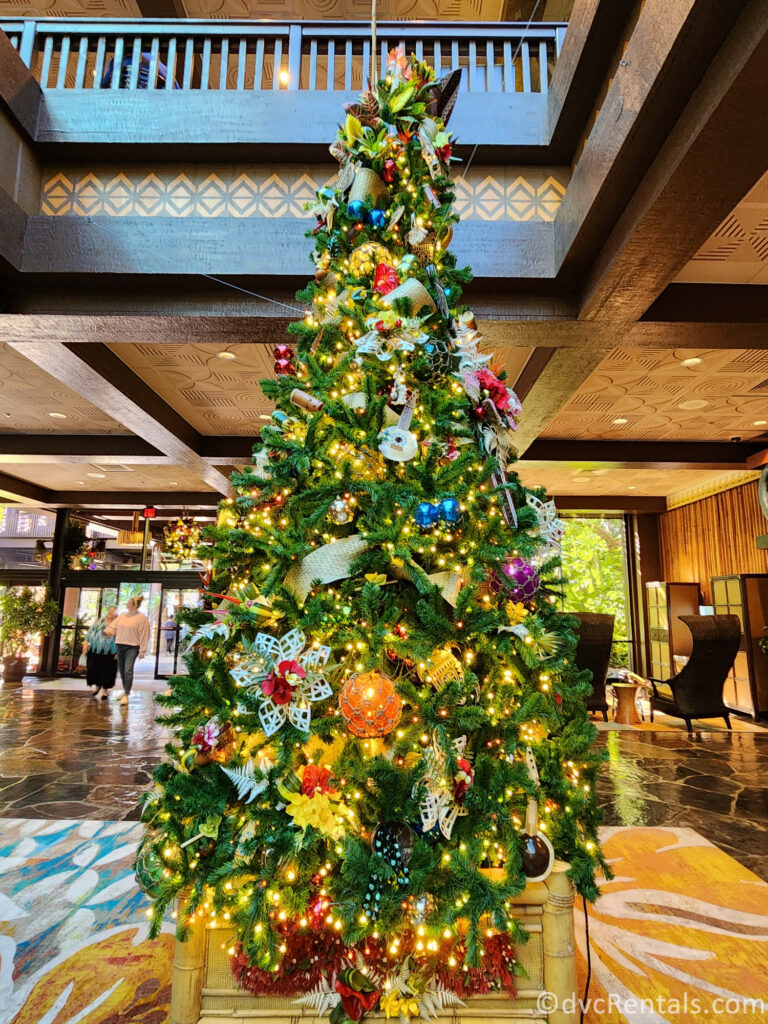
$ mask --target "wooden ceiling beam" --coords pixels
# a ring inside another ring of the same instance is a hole
[[[23,343],[10,342],[11,346],[44,371],[101,409],[105,413],[171,459],[174,465],[182,465],[197,473],[203,482],[216,490],[219,494],[228,495],[231,490],[228,479],[198,454],[199,436],[193,428],[169,406],[124,363],[104,345],[74,344],[68,345],[60,342],[40,341]]]
[[[290,320],[279,317],[139,316],[108,315],[90,316],[50,314],[0,314],[0,337],[24,354],[26,344],[50,343],[87,345],[160,344],[273,345],[280,340],[286,340],[285,329]],[[766,305],[764,320],[758,317],[748,322],[739,320],[704,323],[692,321],[641,320],[633,324],[614,322],[588,322],[570,318],[509,318],[501,314],[493,317],[478,315],[478,325],[484,336],[486,349],[510,347],[535,348],[611,348],[620,346],[625,348],[764,349],[766,345],[768,310]]]
[[[515,435],[514,444],[520,454],[524,453],[608,353],[610,349],[593,347],[588,349],[557,349],[530,388],[524,401],[520,427]]]
[[[51,505],[76,509],[115,509],[124,508],[130,510],[141,509],[148,505],[163,508],[181,508],[191,512],[198,508],[215,509],[221,500],[221,494],[214,491],[157,491],[148,489],[140,491],[55,491],[49,492],[52,498]]]
[[[633,322],[642,315],[768,167],[768,135],[755,128],[768,120],[768,7],[763,0],[751,0],[722,45],[633,196],[616,223],[592,267],[583,292],[580,319]],[[669,13],[689,7],[698,21],[710,19],[718,5],[679,0],[674,4],[659,0]],[[689,31],[681,31],[680,43],[690,46]],[[654,5],[648,2],[640,16],[640,23]],[[621,93],[621,74],[615,84]]]
[[[758,457],[765,447],[765,441],[745,442],[627,441],[583,440],[539,438],[527,448],[521,462],[522,466],[529,461],[552,463],[552,467],[567,464],[577,466],[596,465],[618,469],[674,470],[695,469],[718,471],[752,469],[751,460]]]
[[[96,462],[103,465],[171,465],[170,459],[144,440],[134,435],[68,434],[19,434],[0,434],[0,464],[58,463],[87,464]]]
[[[624,512],[647,513],[662,513],[666,511],[666,498],[657,496],[605,495],[588,495],[584,496],[572,495],[554,495],[555,504],[558,511],[579,512]]]
[[[50,502],[52,492],[31,482],[19,479],[4,473],[0,473],[0,506],[10,503],[34,506],[47,506]]]

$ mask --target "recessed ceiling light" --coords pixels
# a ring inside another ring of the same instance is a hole
[[[269,420],[271,419],[271,415],[269,414],[260,414],[259,417],[260,420]]]
[[[62,419],[66,419],[68,415],[60,412],[49,412],[49,417],[53,418]]]
[[[91,478],[101,479],[106,477],[106,473],[96,472],[87,472],[86,475]]]
[[[637,485],[629,485],[628,488],[628,490],[633,490],[637,489],[636,486]]]
[[[756,426],[763,426],[768,425],[768,420],[762,419],[760,420],[753,421],[753,425]]]
[[[178,485],[178,481],[174,480],[170,480],[172,481],[168,481],[168,484],[173,486]]]
[[[709,403],[704,400],[688,400],[679,404],[678,408],[682,410],[689,411],[697,410],[705,408]]]
[[[74,482],[78,485],[84,486],[85,485],[85,481],[81,480],[78,480]]]
[[[236,360],[237,358],[236,354],[228,350],[222,350],[217,353],[217,357],[224,360]]]
[[[612,420],[613,425],[623,425],[628,423],[630,421],[626,418],[622,417],[618,417]]]
[[[689,368],[694,367],[700,366],[704,360],[700,357],[690,357],[681,361],[681,365]]]

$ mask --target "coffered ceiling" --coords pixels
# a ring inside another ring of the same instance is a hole
[[[747,440],[763,437],[768,430],[768,350],[675,350],[647,348],[643,349],[616,349],[600,364],[543,432],[542,437],[572,439],[727,441],[735,435]]]
[[[673,472],[662,470],[632,469],[617,469],[595,465],[588,466],[564,465],[527,461],[518,463],[515,468],[522,482],[529,487],[545,487],[553,497],[575,495],[588,496],[625,495],[629,497],[668,496],[683,490],[730,481],[737,474],[731,473],[715,473],[705,470],[677,470]]]
[[[722,222],[686,265],[675,280],[679,283],[768,284],[768,171]]]
[[[7,345],[1,344],[0,349],[0,434],[26,432],[33,433],[116,434],[129,432],[98,408],[50,376]]]

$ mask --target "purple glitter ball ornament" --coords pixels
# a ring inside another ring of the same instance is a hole
[[[540,584],[538,573],[532,565],[518,556],[506,563],[504,571],[511,586],[510,596],[512,601],[519,603],[525,603],[533,600],[539,590]]]

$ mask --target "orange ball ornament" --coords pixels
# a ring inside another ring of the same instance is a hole
[[[396,692],[392,680],[377,672],[365,672],[352,677],[343,685],[339,698],[340,709],[348,728],[354,735],[365,738],[382,737],[389,733],[399,722],[402,710],[402,701]]]

